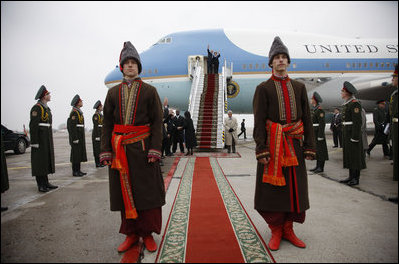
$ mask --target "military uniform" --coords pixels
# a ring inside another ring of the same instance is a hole
[[[343,167],[349,169],[349,177],[346,179],[339,182],[348,183],[348,185],[357,185],[359,182],[360,174],[360,170],[364,169],[366,168],[365,157],[364,150],[363,152],[362,133],[361,129],[362,123],[362,107],[359,101],[356,98],[352,97],[344,103],[343,111],[342,115],[343,125]],[[351,94],[356,94],[357,90],[348,82],[344,82],[344,88],[348,90]]]
[[[52,174],[55,173],[55,165],[54,150],[52,126],[52,114],[50,108],[42,100],[38,100],[36,104],[31,108],[30,115],[30,122],[29,126],[30,130],[31,150],[31,166],[32,176],[36,176],[36,181],[40,192],[46,192],[50,189],[58,188],[57,186],[50,184],[48,180],[48,174]],[[43,85],[39,90],[35,98],[36,99],[42,99],[48,92]]]
[[[5,150],[3,138],[3,134],[1,134],[1,193],[3,193],[9,189],[9,183],[7,166],[5,154]],[[1,207],[1,211],[4,211],[8,209],[8,207]]]
[[[93,124],[92,137],[93,153],[96,167],[100,167],[104,166],[100,164],[100,160],[99,156],[101,151],[100,149],[101,143],[101,133],[103,122],[103,116],[101,112],[102,111],[96,110],[92,118]],[[97,108],[101,105],[101,101],[97,101],[93,108],[94,109],[99,109]]]
[[[329,159],[326,141],[325,134],[325,113],[319,104],[323,101],[320,96],[316,91],[313,95],[314,100],[316,100],[317,104],[314,108],[312,112],[312,120],[315,139],[316,145],[316,156],[317,164],[315,168],[310,170],[316,173],[323,172],[324,170],[325,161]]]
[[[398,125],[398,89],[396,89],[392,94],[390,98],[390,109],[391,125],[391,129],[390,133],[392,141],[393,159],[393,180],[397,181],[398,179]],[[395,69],[394,75],[392,76],[397,78],[398,74],[398,66],[396,66]]]
[[[75,95],[71,103],[73,107],[70,113],[70,115],[67,121],[67,127],[69,135],[69,142],[71,146],[71,150],[70,161],[72,164],[73,176],[82,176],[87,174],[81,171],[81,162],[86,162],[87,160],[86,148],[85,137],[84,118],[83,113],[80,109],[76,107],[76,105],[80,99],[79,95]]]

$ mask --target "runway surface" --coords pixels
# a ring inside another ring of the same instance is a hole
[[[91,133],[86,133],[86,148],[89,161],[82,164],[82,171],[89,173],[82,177],[73,177],[69,160],[70,150],[67,134],[59,132],[54,134],[56,170],[55,174],[49,176],[50,182],[60,187],[47,193],[39,193],[30,168],[30,148],[23,155],[16,155],[11,152],[6,152],[10,189],[1,195],[1,206],[8,206],[8,210],[1,213],[1,262],[78,262],[82,263],[97,262],[120,262],[124,255],[117,253],[116,247],[125,239],[123,235],[119,234],[120,216],[119,212],[111,212],[109,208],[108,168],[95,168],[92,154]],[[381,145],[376,145],[367,161],[367,169],[361,171],[360,184],[354,188],[338,182],[348,176],[348,171],[342,168],[342,149],[332,147],[332,136],[327,135],[330,160],[326,162],[324,174],[308,173],[310,208],[307,212],[305,224],[294,224],[295,233],[307,244],[306,249],[298,248],[283,240],[279,250],[272,252],[275,262],[345,262],[350,263],[359,262],[398,263],[398,205],[387,200],[398,195],[398,182],[392,180],[392,162],[383,158]],[[219,151],[216,158],[228,180],[266,244],[270,238],[270,231],[263,219],[253,208],[256,168],[255,145],[250,137],[251,132],[249,128],[247,141],[240,139],[237,148],[239,154],[229,158]],[[184,168],[188,161],[187,157],[178,155],[164,159],[163,174],[166,180],[168,173],[171,178],[166,195],[166,204],[162,209],[162,233],[154,236],[156,243],[160,243]],[[145,250],[142,262],[154,262],[157,252],[151,253]],[[306,161],[307,169],[313,168],[316,161]],[[175,163],[174,174],[169,172]],[[181,156],[176,165],[176,156]],[[203,152],[197,156],[205,156]]]

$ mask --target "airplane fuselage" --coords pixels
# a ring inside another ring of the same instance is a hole
[[[344,81],[351,81],[355,86],[359,85],[359,97],[367,111],[371,111],[375,106],[375,100],[388,98],[393,89],[389,85],[394,67],[398,60],[398,44],[397,39],[348,39],[298,33],[265,32],[237,30],[217,30],[203,30],[180,32],[168,35],[148,49],[140,54],[143,70],[141,74],[142,79],[156,87],[161,99],[167,97],[171,106],[184,110],[188,108],[191,85],[192,81],[189,75],[188,57],[194,55],[207,55],[207,46],[221,53],[219,68],[220,74],[225,61],[228,66],[233,65],[232,83],[234,83],[234,89],[228,96],[228,108],[237,113],[252,113],[252,98],[257,85],[271,77],[271,69],[268,65],[268,52],[275,36],[279,36],[289,50],[291,61],[288,71],[291,78],[304,82],[310,95],[313,91],[317,91],[323,98],[323,104],[326,109],[341,105],[340,90]],[[111,87],[121,82],[122,76],[119,68],[115,68],[105,79],[106,86]],[[373,94],[366,94],[372,88],[378,92]]]

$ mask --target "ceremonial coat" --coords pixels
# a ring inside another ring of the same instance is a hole
[[[362,108],[360,102],[355,99],[352,99],[347,101],[344,105],[342,116],[343,122],[343,167],[345,168],[359,170],[366,168],[365,157],[363,148],[361,127],[362,125],[362,114],[361,116]]]
[[[314,133],[316,145],[316,159],[319,161],[324,161],[329,159],[325,135],[325,113],[323,109],[318,105],[313,111],[312,118]]]
[[[255,209],[260,211],[279,212],[293,212],[300,213],[310,208],[309,207],[307,173],[305,163],[305,153],[313,156],[315,155],[314,138],[309,104],[305,85],[295,80],[286,80],[287,89],[283,88],[282,82],[277,80],[273,77],[258,85],[255,92],[253,100],[254,124],[254,129],[253,136],[256,143],[256,155],[258,159],[268,156],[267,142],[266,119],[276,123],[287,124],[287,116],[286,109],[290,109],[291,123],[302,120],[304,128],[303,140],[293,139],[294,150],[299,164],[293,168],[295,173],[291,173],[292,167],[283,168],[283,174],[286,184],[285,186],[277,186],[262,182],[264,169],[264,165],[258,162],[255,192]],[[290,107],[286,106],[287,101]]]
[[[53,174],[55,171],[54,144],[53,143],[52,120],[52,116],[50,108],[46,106],[39,100],[31,109],[30,114],[30,122],[29,126],[30,130],[30,134],[31,146],[38,144],[40,148],[31,147],[31,166],[32,176],[45,176],[49,174]]]
[[[69,134],[69,142],[71,146],[71,152],[70,161],[73,163],[78,163],[87,161],[86,145],[85,141],[85,137],[84,118],[82,111],[74,106],[67,121],[67,126]],[[72,142],[78,140],[79,140],[77,144]]]
[[[94,157],[99,157],[101,150],[101,131],[103,123],[103,115],[100,113],[96,111],[92,118],[93,124],[92,136],[93,152]]]
[[[104,104],[103,112],[104,118],[101,141],[101,159],[109,155],[114,155],[111,142],[113,129],[115,124],[142,126],[148,125],[150,129],[150,136],[141,141],[126,145],[125,146],[134,203],[137,210],[146,210],[160,207],[165,204],[165,190],[159,162],[148,163],[148,155],[154,155],[161,158],[163,111],[160,99],[155,87],[148,84],[138,78],[134,80],[131,88],[128,88],[126,81],[109,89]],[[111,211],[120,211],[124,209],[124,203],[121,190],[121,186],[119,172],[109,167],[110,201],[110,207]]]
[[[391,134],[392,141],[393,155],[393,178],[394,180],[398,180],[398,89],[396,89],[391,96],[390,103],[391,128],[390,134]]]
[[[231,146],[234,138],[234,141],[237,146],[238,139],[237,132],[238,125],[237,120],[233,115],[231,119],[228,117],[224,119],[225,138],[225,143],[227,146]],[[229,129],[233,128],[233,132],[229,132]]]

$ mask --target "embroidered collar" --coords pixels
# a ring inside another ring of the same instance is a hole
[[[285,76],[278,76],[274,74],[274,71],[271,78],[273,79],[273,80],[282,82],[283,81],[289,81],[290,79],[288,75],[288,74]]]

